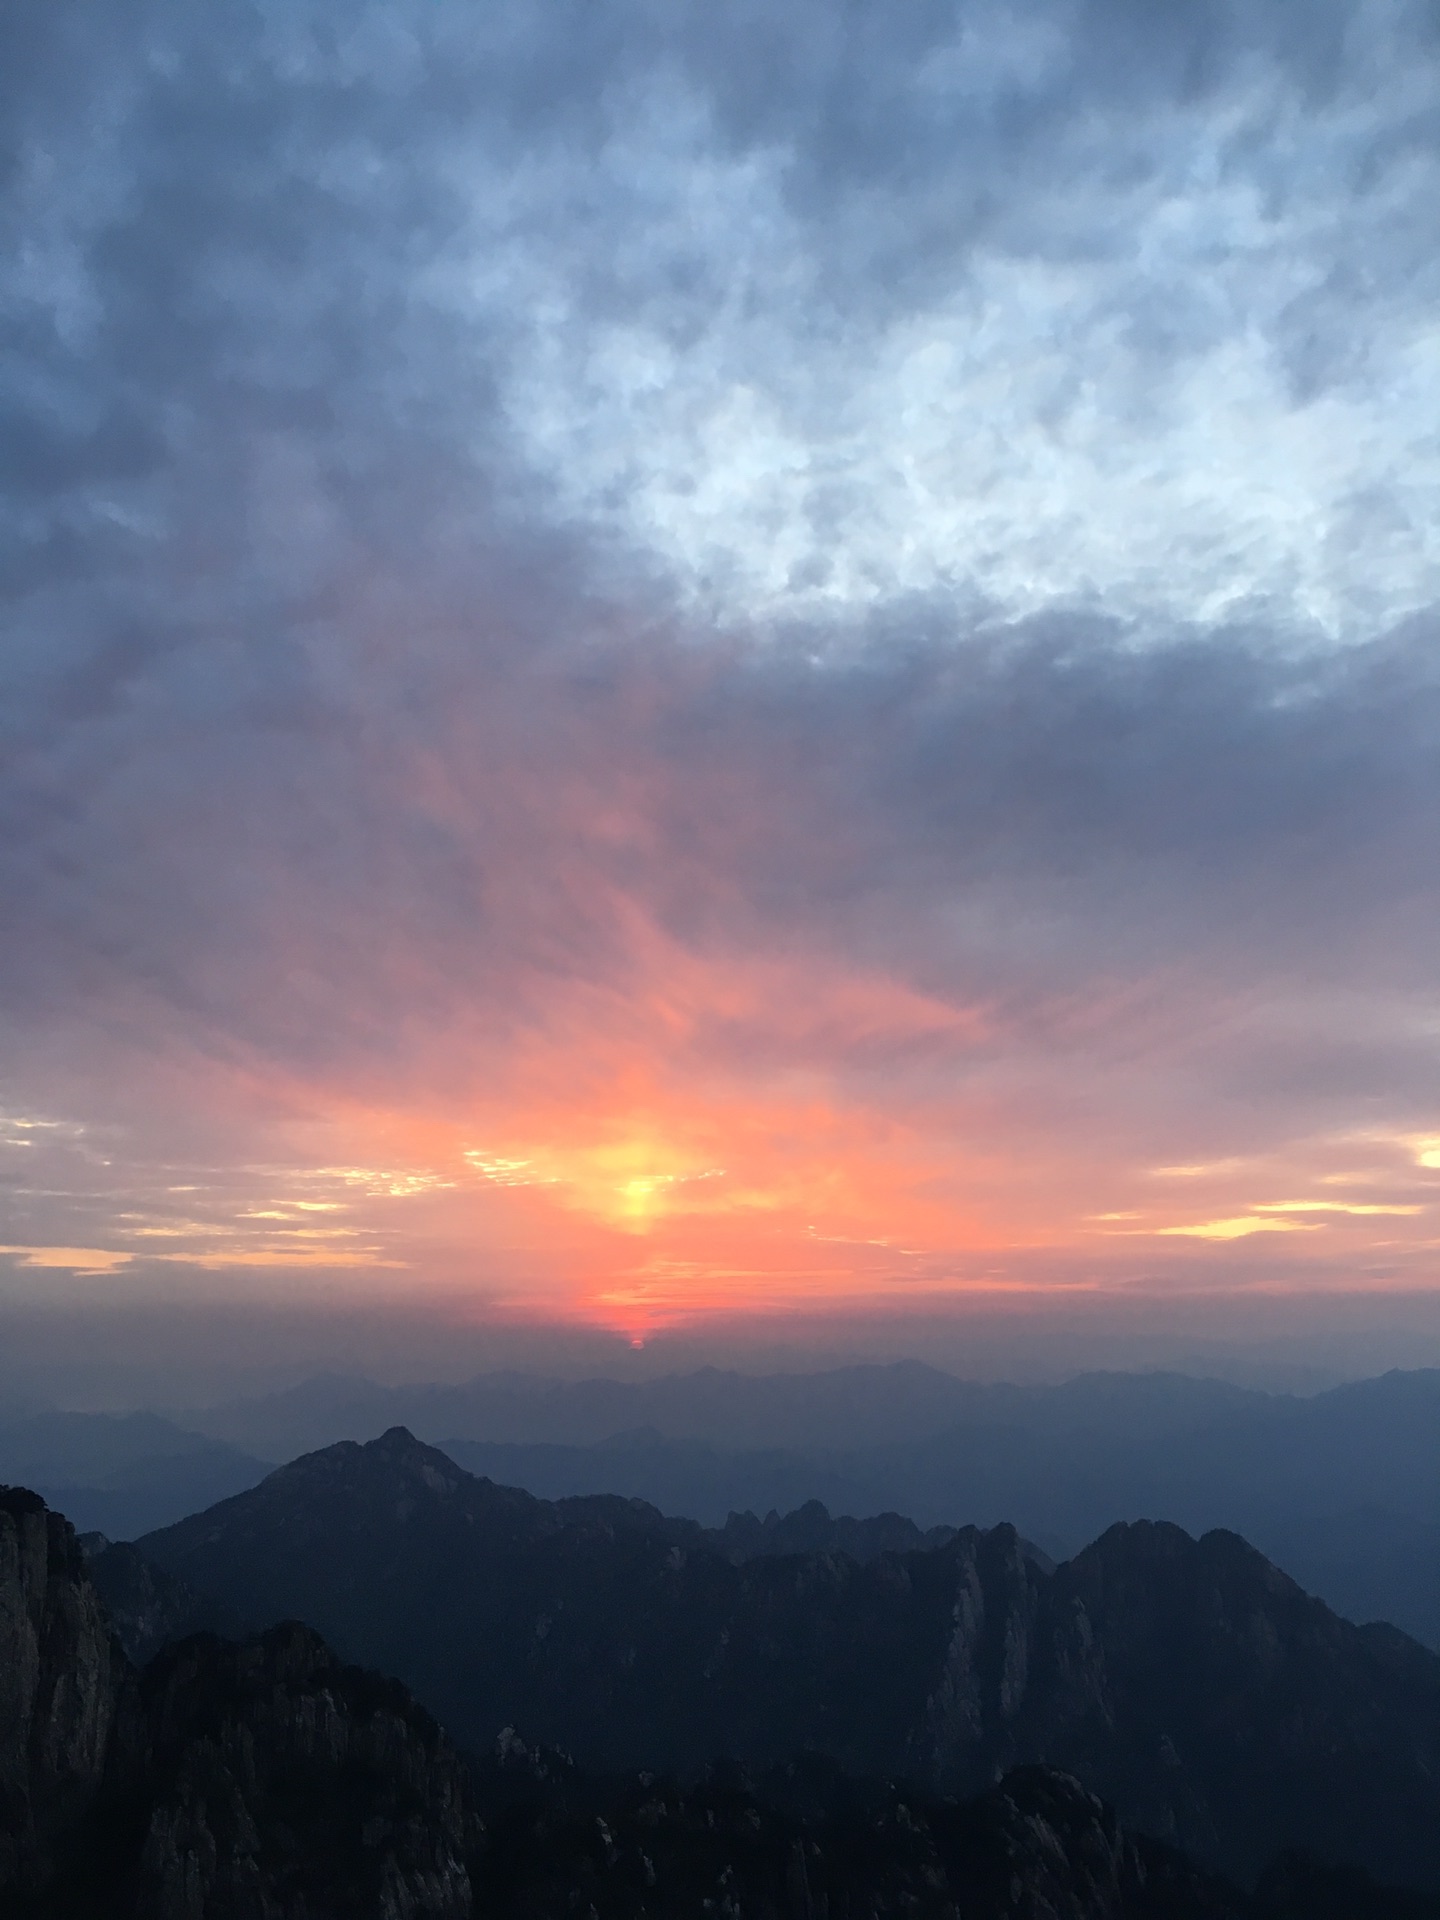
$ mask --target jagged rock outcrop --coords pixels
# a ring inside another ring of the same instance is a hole
[[[1046,1582],[1031,1641],[1030,1680],[1010,1751],[1067,1768],[1120,1807],[1127,1819],[1249,1880],[1283,1843],[1360,1862],[1383,1877],[1440,1886],[1440,1659],[1392,1628],[1359,1628],[1335,1616],[1234,1534],[1215,1531],[1198,1541],[1162,1522],[1112,1528]]]
[[[752,1512],[731,1512],[723,1528],[705,1530],[718,1549],[737,1562],[759,1556],[838,1551],[862,1563],[886,1552],[906,1552],[942,1546],[955,1536],[956,1528],[941,1525],[924,1530],[899,1513],[887,1512],[860,1519],[847,1516],[833,1517],[821,1501],[812,1499],[785,1515],[772,1510],[762,1519]]]
[[[312,1632],[292,1623],[239,1646],[207,1637],[186,1641],[157,1660],[143,1677],[150,1813],[135,1873],[137,1914],[148,1920],[198,1920],[209,1914],[264,1914],[267,1920],[302,1920],[319,1913],[467,1920],[473,1906],[469,1864],[482,1836],[464,1768],[437,1728],[397,1683],[342,1666]]]
[[[204,1635],[174,1645],[139,1675],[114,1637],[71,1526],[31,1492],[0,1489],[0,1912],[46,1920],[424,1920],[467,1920],[474,1906],[469,1871],[482,1833],[464,1766],[433,1720],[394,1682],[342,1665],[311,1630],[290,1622],[241,1645]]]
[[[0,1487],[0,1888],[20,1889],[41,1882],[50,1871],[56,1846],[86,1813],[100,1792],[126,1664],[84,1567],[73,1529],[33,1492]]]

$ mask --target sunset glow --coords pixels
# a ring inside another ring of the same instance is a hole
[[[145,1],[133,36],[36,60],[5,261],[17,333],[0,789],[0,1311],[67,1313],[75,1300],[397,1313],[620,1330],[1005,1299],[1209,1302],[1440,1294],[1440,969],[1437,373],[1435,65],[1411,9],[1368,5],[1302,33],[1272,8],[1223,27],[1203,8],[1137,13],[1118,66],[1086,10],[911,9],[879,39],[776,14],[763,60],[735,23],[617,9],[609,36],[569,30],[544,8],[228,9],[214,22]]]

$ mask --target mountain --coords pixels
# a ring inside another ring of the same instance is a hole
[[[33,1492],[0,1487],[0,1889],[26,1886],[46,1876],[66,1835],[87,1815],[100,1793],[121,1701],[122,1677],[127,1664],[113,1640],[101,1604],[85,1576],[83,1558],[72,1529]]]
[[[397,1423],[434,1438],[444,1435],[489,1443],[585,1446],[644,1430],[720,1448],[840,1453],[927,1441],[964,1426],[1010,1428],[1063,1433],[1082,1428],[1119,1435],[1160,1435],[1300,1402],[1215,1381],[1161,1373],[1095,1373],[1055,1385],[969,1382],[920,1362],[908,1360],[814,1371],[751,1375],[716,1367],[628,1382],[601,1377],[572,1381],[505,1371],[481,1375],[465,1383],[383,1387],[361,1378],[325,1374],[275,1394],[190,1413],[195,1429],[262,1453],[296,1452],[341,1438],[370,1439]]]
[[[1081,1432],[1036,1443],[1031,1435],[954,1433],[897,1456],[881,1450],[845,1456],[812,1456],[775,1450],[727,1452],[702,1442],[668,1440],[650,1428],[585,1447],[442,1439],[441,1448],[466,1470],[553,1500],[598,1492],[631,1497],[712,1525],[728,1516],[789,1511],[819,1500],[831,1509],[867,1514],[896,1504],[932,1523],[914,1528],[918,1537],[935,1534],[937,1512],[989,1520],[1008,1511],[1022,1531],[1062,1559],[1118,1519],[1160,1513],[1178,1514],[1192,1533],[1223,1525],[1241,1532],[1308,1590],[1353,1622],[1386,1619],[1440,1650],[1440,1523],[1398,1513],[1382,1504],[1337,1508],[1320,1485],[1289,1491],[1269,1489],[1243,1459],[1205,1485],[1178,1462],[1153,1459],[1154,1442],[1115,1444]],[[1392,1464],[1392,1485],[1410,1478],[1399,1454]]]
[[[1090,1374],[1056,1385],[978,1385],[911,1362],[755,1377],[715,1369],[645,1381],[555,1381],[511,1373],[484,1375],[464,1385],[391,1388],[333,1377],[191,1418],[212,1434],[278,1459],[343,1438],[367,1441],[398,1422],[449,1452],[467,1469],[552,1499],[603,1491],[637,1498],[715,1526],[731,1511],[788,1511],[818,1498],[834,1513],[902,1512],[923,1528],[1010,1522],[1060,1560],[1117,1521],[1165,1516],[1197,1534],[1219,1527],[1239,1532],[1349,1619],[1388,1619],[1440,1649],[1440,1371],[1397,1372],[1302,1399],[1172,1374]]]
[[[832,1517],[822,1502],[814,1499],[783,1515],[772,1509],[761,1521],[752,1512],[731,1513],[722,1529],[707,1530],[709,1541],[736,1564],[755,1557],[818,1553],[840,1553],[862,1564],[883,1554],[922,1551],[945,1546],[958,1531],[948,1526],[922,1530],[904,1516],[889,1512],[858,1519],[848,1516]],[[1045,1556],[1024,1541],[1021,1550],[1049,1565]]]
[[[90,1533],[79,1537],[87,1573],[127,1657],[137,1665],[143,1665],[168,1645],[205,1631],[237,1637],[245,1631],[238,1615],[221,1602],[200,1593],[146,1559],[132,1543],[110,1543],[102,1534]]]
[[[291,1622],[238,1645],[209,1635],[185,1640],[138,1672],[111,1641],[72,1528],[30,1493],[1,1489],[0,1503],[0,1903],[15,1920],[470,1920],[478,1910],[498,1920],[571,1913],[621,1920],[750,1913],[799,1920],[867,1914],[885,1920],[1267,1920],[1438,1920],[1440,1903],[1290,1856],[1274,1863],[1251,1898],[1167,1847],[1129,1831],[1074,1779],[1047,1768],[1020,1769],[969,1802],[935,1801],[887,1785],[847,1780],[813,1761],[778,1769],[761,1783],[728,1766],[687,1787],[651,1774],[598,1781],[504,1728],[488,1759],[468,1764],[398,1683],[342,1664],[313,1632]]]
[[[148,1558],[132,1543],[113,1543],[97,1532],[80,1536],[90,1575],[128,1657],[142,1664],[170,1643],[202,1630],[232,1635],[244,1630],[235,1608],[195,1589]],[[862,1564],[887,1552],[926,1550],[949,1542],[956,1530],[940,1528],[924,1533],[900,1515],[885,1514],[858,1521],[847,1516],[832,1518],[821,1503],[813,1502],[787,1515],[731,1514],[724,1529],[702,1530],[681,1520],[666,1527],[666,1536],[690,1546],[707,1546],[737,1565],[753,1558],[807,1552],[841,1553]],[[1049,1571],[1054,1565],[1031,1543],[1020,1541],[1021,1551]]]
[[[153,1413],[85,1414],[50,1411],[0,1425],[0,1482],[31,1487],[68,1514],[81,1531],[98,1530],[113,1538],[132,1538],[256,1484],[273,1464],[210,1437],[188,1431]]]
[[[482,1441],[584,1445],[647,1427],[667,1436],[730,1447],[841,1448],[917,1439],[940,1433],[975,1410],[1026,1395],[1027,1389],[973,1385],[915,1361],[880,1366],[862,1365],[820,1372],[752,1375],[712,1367],[631,1383],[602,1378],[568,1381],[507,1371],[482,1375],[465,1384],[382,1387],[362,1379],[325,1375],[275,1394],[189,1415],[192,1425],[218,1438],[271,1455],[297,1452],[343,1438],[367,1440],[400,1423],[437,1440],[442,1435]]]
[[[139,1675],[113,1641],[72,1529],[31,1493],[5,1489],[0,1497],[0,1902],[16,1920],[140,1920],[141,1915],[240,1920],[240,1916],[411,1915],[467,1920],[473,1909],[468,1861],[482,1837],[465,1769],[438,1729],[397,1684],[342,1667],[311,1632],[291,1623],[242,1646],[204,1637],[183,1642]]]
[[[249,1492],[139,1542],[144,1557],[258,1625],[288,1615],[306,1620],[349,1658],[396,1672],[465,1744],[482,1749],[509,1723],[599,1769],[672,1768],[692,1775],[720,1754],[762,1767],[811,1750],[855,1773],[912,1779],[929,1792],[971,1793],[1012,1766],[1036,1761],[1070,1769],[1134,1823],[1232,1874],[1249,1878],[1284,1845],[1335,1854],[1377,1874],[1440,1887],[1440,1660],[1390,1627],[1359,1628],[1332,1615],[1238,1537],[1217,1530],[1196,1541],[1171,1524],[1121,1524],[1053,1572],[1008,1527],[962,1529],[943,1545],[859,1562],[836,1550],[733,1559],[695,1525],[611,1496],[550,1503],[466,1475],[446,1456],[397,1429],[363,1447],[347,1442],[295,1461]]]

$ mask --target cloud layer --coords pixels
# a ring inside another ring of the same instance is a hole
[[[0,964],[10,1285],[85,1269],[116,1284],[226,1284],[264,1269],[611,1314],[972,1284],[1428,1284],[1435,1177],[1440,419],[1433,208],[1440,195],[1440,50],[1429,8],[1094,4],[692,9],[578,6],[143,4],[127,12],[66,0],[5,24],[0,519],[8,597],[0,682]]]

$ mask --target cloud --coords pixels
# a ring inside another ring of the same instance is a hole
[[[155,541],[182,543],[192,592],[238,530],[251,535],[249,594],[224,593],[228,620],[254,618],[343,559],[344,534],[434,554],[448,488],[464,495],[460,522],[503,499],[649,552],[689,602],[726,616],[830,615],[907,592],[958,594],[1013,619],[1059,600],[1133,617],[1206,620],[1253,608],[1291,630],[1365,634],[1436,598],[1434,376],[1435,38],[1425,7],[1307,8],[1303,35],[1286,6],[1170,8],[1161,27],[1131,4],[900,5],[879,24],[801,4],[781,23],[743,7],[713,22],[640,4],[509,7],[502,22],[446,0],[362,8],[220,4],[200,23],[170,0],[150,0],[121,42],[92,6],[71,0],[11,30],[17,85],[9,310],[23,355],[12,383],[15,554],[38,585],[139,564]]]
[[[66,1271],[81,1276],[109,1275],[126,1267],[133,1258],[133,1254],[100,1249],[57,1246],[0,1246],[0,1254],[16,1258],[20,1266],[29,1269]]]
[[[1244,1238],[1259,1233],[1284,1233],[1308,1231],[1306,1224],[1288,1219],[1270,1216],[1243,1215],[1197,1223],[1155,1229],[1162,1236],[1191,1237],[1206,1240],[1227,1241]]]
[[[577,1212],[704,1217],[719,1258],[750,1271],[754,1245],[719,1246],[726,1208],[870,1247],[1059,1246],[1098,1210],[1131,1213],[1144,1167],[1274,1158],[1286,1193],[1358,1129],[1421,1140],[1434,1134],[1437,520],[1435,22],[1424,7],[1224,6],[898,4],[873,22],[832,9],[421,4],[141,4],[120,33],[99,4],[61,0],[0,27],[6,106],[0,534],[8,589],[0,691],[0,981],[8,1104],[92,1126],[53,1181],[6,1173],[15,1243],[150,1207],[188,1134],[205,1169],[251,1169],[191,1219],[194,1262],[221,1259],[199,1231],[279,1208],[291,1174],[354,1164],[394,1181],[353,1195],[367,1261],[412,1260],[379,1234],[392,1200],[461,1245],[463,1205],[492,1205],[493,1275],[557,1247]],[[1252,1218],[1238,1189],[1194,1208],[1220,1226]],[[124,1172],[101,1196],[98,1139]],[[476,1168],[541,1167],[533,1186]],[[235,1261],[284,1253],[242,1236]]]

